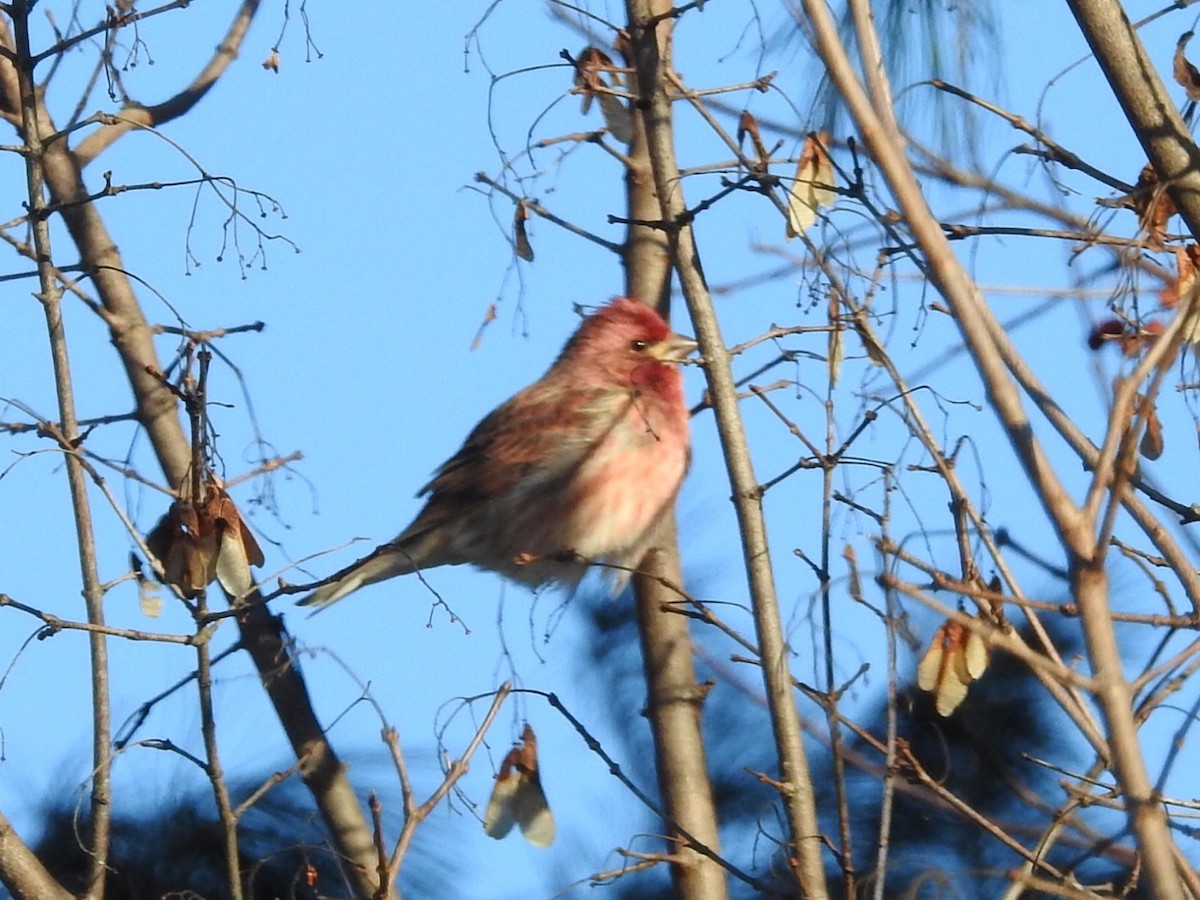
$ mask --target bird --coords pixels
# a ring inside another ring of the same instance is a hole
[[[690,462],[689,418],[679,366],[697,347],[695,340],[675,333],[655,310],[638,300],[619,296],[585,318],[545,374],[485,416],[418,494],[427,500],[415,518],[396,538],[338,572],[298,603],[323,609],[367,585],[440,566],[471,564],[531,587],[577,584],[592,564],[605,566],[614,594],[621,590],[653,541],[659,524],[672,507]]]

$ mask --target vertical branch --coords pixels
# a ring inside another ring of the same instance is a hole
[[[754,475],[742,425],[728,351],[721,336],[708,289],[700,269],[698,252],[688,218],[675,154],[671,102],[665,90],[670,57],[655,35],[670,33],[669,5],[655,0],[627,0],[638,83],[638,106],[642,114],[663,223],[670,241],[671,253],[702,351],[722,447],[733,490],[753,603],[755,624],[775,742],[780,761],[782,794],[796,857],[797,878],[806,897],[821,900],[827,897],[813,787],[789,670],[789,653],[783,634],[761,504],[761,491]]]
[[[44,150],[39,109],[40,100],[34,78],[28,19],[32,4],[26,0],[17,0],[10,7],[14,30],[16,55],[15,74],[19,93],[22,135],[24,139],[29,215],[39,279],[39,298],[44,310],[52,359],[62,438],[73,443],[79,437],[69,356],[61,305],[61,292],[54,271],[45,196]],[[106,636],[99,631],[89,631],[90,668],[93,714],[93,769],[90,818],[91,832],[88,844],[90,859],[84,896],[90,900],[104,895],[111,822],[111,729],[109,699],[109,675]],[[103,626],[103,587],[99,576],[85,472],[78,458],[68,454],[64,461],[72,505],[88,623]]]
[[[233,810],[219,757],[215,719],[212,701],[212,676],[210,644],[211,625],[199,635],[196,643],[197,663],[197,687],[199,699],[202,733],[206,756],[206,773],[211,784],[221,826],[228,889],[231,900],[242,900],[243,896],[237,833],[237,820]],[[197,598],[196,614],[198,618],[207,613],[206,592],[202,591]]]
[[[212,664],[210,643],[213,629],[204,625],[208,614],[207,589],[197,595],[193,613],[200,630],[196,643],[197,664],[196,679],[203,744],[205,748],[206,772],[211,784],[222,832],[227,883],[231,900],[242,900],[243,894],[237,831],[237,818],[233,810],[220,760],[212,698]],[[202,347],[198,355],[199,373],[194,390],[186,392],[184,396],[191,427],[192,457],[190,487],[192,503],[199,505],[208,499],[200,492],[207,490],[208,468],[205,452],[208,372],[212,354],[206,347]]]
[[[895,590],[889,587],[885,589],[885,631],[887,646],[887,678],[886,751],[878,831],[873,900],[883,900],[886,881],[897,776],[898,697],[897,686],[897,632],[900,613]],[[884,475],[884,510],[881,527],[881,537],[891,542],[891,514],[890,507],[893,476],[890,470]],[[879,554],[881,570],[887,563],[883,554]]]
[[[655,745],[655,762],[663,808],[667,818],[715,853],[720,851],[718,826],[701,727],[701,713],[706,691],[697,684],[688,618],[671,611],[679,596],[667,584],[683,584],[675,520],[673,512],[659,530],[655,547],[644,557],[633,580],[637,621],[647,687],[647,714]],[[669,295],[672,267],[666,230],[654,226],[665,217],[656,188],[642,117],[637,114],[625,178],[629,222],[624,249],[626,293],[656,307],[666,318],[669,314]],[[687,849],[685,840],[678,834],[671,836],[680,845],[672,849],[671,875],[681,897],[721,900],[727,896],[725,873],[711,857]],[[669,32],[664,31],[660,39],[669,42]]]
[[[826,417],[825,454],[821,461],[822,475],[822,511],[820,561],[819,572],[824,650],[825,710],[830,740],[830,750],[836,801],[839,839],[837,847],[845,897],[854,897],[856,892],[849,804],[846,787],[844,749],[838,704],[840,699],[836,682],[833,649],[831,550],[834,477],[837,468],[834,395],[842,354],[843,336],[835,293],[831,291],[828,312],[831,329],[828,335],[827,382],[824,406]]]

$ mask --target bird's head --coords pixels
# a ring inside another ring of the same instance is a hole
[[[560,360],[586,365],[597,373],[604,372],[605,380],[619,385],[644,384],[648,381],[657,381],[667,369],[682,361],[696,349],[697,343],[690,338],[674,333],[660,315],[648,305],[630,298],[617,298],[586,319],[565,347]]]

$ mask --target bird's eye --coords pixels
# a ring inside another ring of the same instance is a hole
[[[639,353],[645,350],[647,346],[647,342],[645,340],[637,339],[630,342],[630,348],[635,352]]]

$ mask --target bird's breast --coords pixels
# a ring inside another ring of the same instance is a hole
[[[687,414],[681,404],[647,404],[644,397],[635,396],[627,409],[601,438],[581,468],[572,486],[564,545],[585,557],[595,559],[613,557],[638,544],[645,533],[659,518],[665,507],[673,501],[686,471],[688,455]]]

